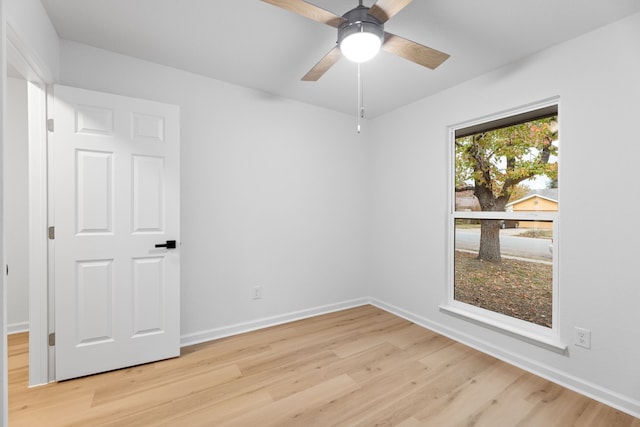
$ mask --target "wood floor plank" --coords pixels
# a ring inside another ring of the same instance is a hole
[[[28,334],[15,334],[8,337],[9,371],[9,417],[11,426],[144,426],[297,426],[304,427],[393,425],[402,427],[439,426],[511,427],[515,426],[640,427],[640,420],[467,347],[372,306],[367,305],[183,348],[178,358],[28,389]]]
[[[508,427],[517,425],[522,419],[524,414],[528,414],[535,406],[537,402],[529,398],[537,390],[545,387],[548,383],[548,381],[521,371],[521,375],[512,383],[503,389],[490,400],[486,400],[482,406],[470,414],[469,417],[475,427]],[[504,410],[509,407],[509,411]]]
[[[398,427],[422,427],[425,425],[424,424],[420,422],[420,421],[413,417],[410,417],[396,426]]]
[[[433,370],[425,369],[421,375],[417,375],[400,388],[388,393],[387,399],[383,402],[373,411],[357,420],[353,425],[362,426],[379,424],[384,425],[396,425],[414,415],[419,411],[429,411],[438,406],[439,401],[444,398],[453,390],[465,383],[467,379],[496,363],[494,358],[461,348],[460,356],[450,363],[442,361],[442,370]]]
[[[469,378],[462,384],[446,394],[427,410],[423,409],[416,412],[414,416],[424,424],[429,425],[475,425],[486,409],[496,402],[495,396],[515,382],[522,375],[522,371],[514,367],[496,363]]]
[[[318,404],[331,405],[336,398],[360,387],[357,383],[347,375],[343,374],[311,387],[268,405],[246,413],[230,421],[219,425],[228,427],[236,426],[240,427],[251,426],[273,426],[302,425],[311,426],[315,424],[313,420],[304,420],[301,416],[309,405],[313,406]]]
[[[376,413],[380,407],[385,407],[390,399],[408,389],[415,388],[414,381],[424,375],[426,371],[423,365],[415,362],[402,364],[390,374],[382,374],[378,372],[364,382],[358,381],[361,387],[342,396],[336,396],[331,403],[331,411],[327,411],[326,405],[307,406],[300,418],[310,425],[326,426],[331,425],[340,425],[349,426],[354,425],[362,419],[363,415]]]
[[[629,426],[626,415],[610,407],[599,404],[594,401],[590,401],[587,406],[584,412],[579,416],[574,425],[577,427],[585,427],[599,425],[614,427]],[[636,424],[640,422],[640,420],[636,420]]]

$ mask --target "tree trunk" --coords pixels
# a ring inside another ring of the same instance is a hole
[[[496,263],[501,263],[501,256],[499,235],[500,229],[500,220],[481,220],[481,233],[479,250],[478,259]]]
[[[478,259],[496,263],[501,263],[500,242],[500,220],[481,220],[481,233]],[[490,188],[477,182],[474,193],[478,199],[481,206],[482,211],[504,212],[508,197],[496,197]]]

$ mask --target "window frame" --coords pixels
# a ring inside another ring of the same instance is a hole
[[[438,307],[443,312],[471,322],[557,352],[564,352],[568,347],[560,340],[559,295],[559,240],[560,196],[558,196],[558,211],[525,212],[455,211],[455,160],[456,152],[455,147],[456,131],[474,129],[476,133],[482,129],[490,130],[492,124],[498,123],[500,127],[534,120],[554,109],[556,114],[560,117],[560,101],[558,97],[450,126],[447,133],[448,155],[448,213],[446,296],[446,301]],[[552,221],[553,238],[551,246],[553,252],[552,263],[552,324],[550,328],[459,301],[454,299],[455,273],[455,224],[457,219],[533,220]],[[510,123],[509,118],[521,118]],[[561,147],[558,147],[558,158],[559,160]],[[561,124],[558,119],[559,133]]]

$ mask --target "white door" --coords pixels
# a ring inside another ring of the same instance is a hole
[[[55,294],[55,378],[61,380],[179,356],[180,286],[179,181],[179,108],[171,105],[61,86],[54,86],[54,130],[51,136],[53,202],[52,223],[55,227],[52,256]],[[177,248],[155,247],[176,240]]]

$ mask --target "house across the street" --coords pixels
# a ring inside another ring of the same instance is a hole
[[[506,212],[554,212],[558,210],[558,188],[544,189],[533,190],[523,197],[507,204],[506,207]],[[528,228],[547,229],[552,227],[552,223],[547,221],[518,221],[519,228]]]

